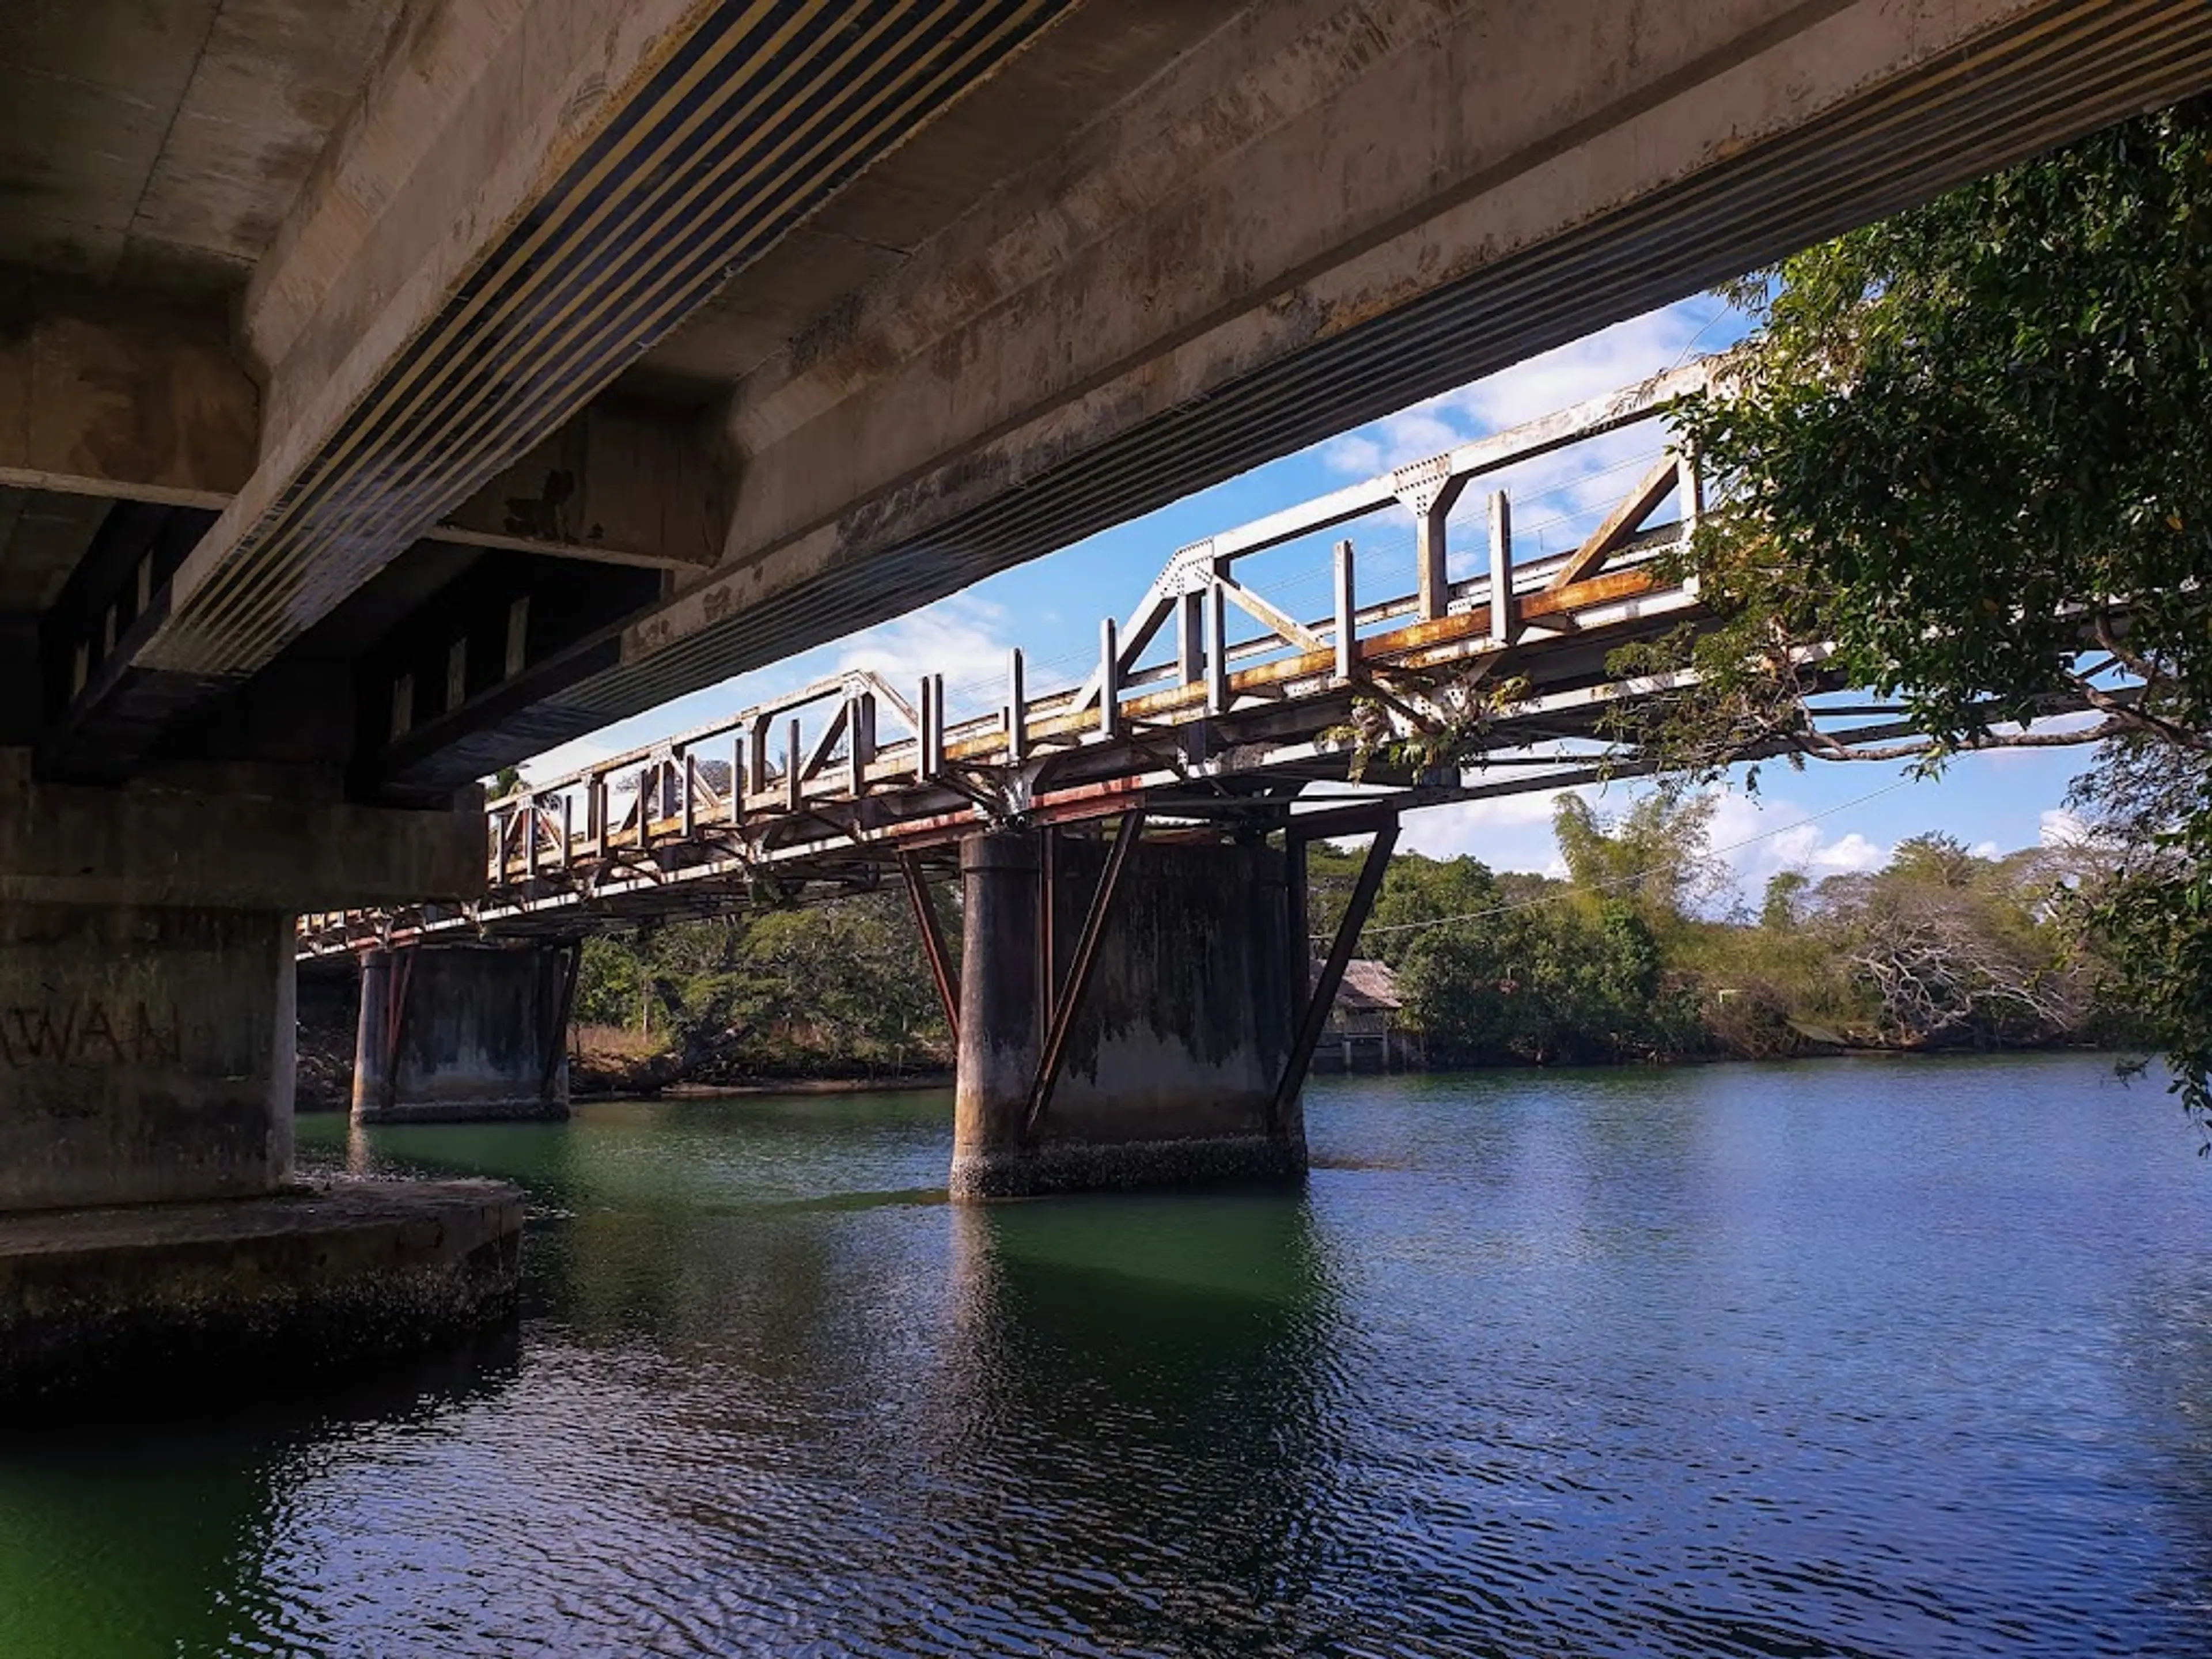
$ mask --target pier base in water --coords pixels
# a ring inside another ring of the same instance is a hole
[[[352,1102],[352,1118],[358,1123],[564,1121],[569,1115],[567,1033],[578,958],[570,947],[455,945],[369,951],[362,959]]]
[[[0,749],[0,1393],[69,1402],[169,1399],[209,1381],[234,1394],[241,1384],[404,1349],[513,1307],[521,1217],[520,1193],[495,1182],[298,1183],[292,1176],[295,1006],[294,911],[317,900],[381,902],[416,891],[463,891],[481,877],[481,829],[469,814],[387,811],[253,788],[103,790],[39,781],[22,751]]]
[[[425,1346],[504,1316],[514,1309],[522,1215],[519,1192],[496,1182],[335,1182],[248,1199],[50,1211],[0,1216],[0,1398],[128,1407],[165,1403],[210,1387],[234,1395],[242,1382],[307,1378]]]
[[[963,845],[963,938],[955,1150],[949,1185],[956,1199],[982,1200],[1059,1192],[1297,1178],[1307,1164],[1303,1120],[1295,1095],[1278,1104],[1293,1035],[1293,957],[1282,854],[1264,846],[1202,842],[1135,842],[1118,863],[1109,842],[1017,831],[975,835]],[[1055,1004],[1072,1000],[1067,1013],[1055,1023]]]

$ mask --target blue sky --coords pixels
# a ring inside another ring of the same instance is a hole
[[[955,718],[996,706],[1008,647],[1024,648],[1031,694],[1080,679],[1096,659],[1100,616],[1126,617],[1176,548],[1339,487],[1642,378],[1734,342],[1742,322],[1717,300],[1701,296],[1629,321],[1267,465],[983,582],[902,617],[683,698],[549,752],[524,768],[538,781],[674,732],[696,727],[845,668],[873,667],[902,686],[931,672],[945,673]],[[1732,787],[1718,802],[1712,839],[1749,900],[1780,869],[1820,875],[1879,866],[1899,838],[1940,829],[1985,852],[2009,851],[2068,833],[2061,799],[2087,750],[2007,750],[1956,760],[1940,780],[1905,783],[1905,769],[1868,763],[1763,768],[1757,798]],[[1523,557],[1571,544],[1612,500],[1626,494],[1661,441],[1649,424],[1504,475]],[[1497,868],[1557,872],[1547,793],[1425,809],[1406,819],[1403,846],[1438,857],[1469,852]],[[1325,549],[1297,544],[1239,565],[1239,578],[1301,615],[1324,615],[1330,606]],[[1411,589],[1411,519],[1395,512],[1352,526],[1364,592]],[[1488,480],[1462,501],[1454,577],[1474,573],[1483,562]],[[1602,811],[1628,804],[1638,787],[1624,783],[1591,793]]]

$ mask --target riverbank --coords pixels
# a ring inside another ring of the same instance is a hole
[[[951,1055],[920,1051],[909,1066],[854,1066],[831,1054],[789,1046],[763,1063],[757,1053],[697,1041],[681,1046],[658,1044],[632,1030],[586,1025],[571,1032],[568,1086],[572,1099],[659,1095],[690,1097],[738,1097],[763,1093],[837,1093],[949,1086],[952,1080]]]
[[[955,1073],[948,1070],[939,1073],[914,1073],[894,1077],[777,1080],[741,1085],[674,1084],[660,1091],[663,1097],[676,1100],[709,1100],[758,1097],[823,1097],[872,1094],[891,1094],[941,1091],[955,1086]]]
[[[574,1100],[657,1097],[678,1100],[741,1099],[761,1097],[875,1095],[950,1089],[957,1080],[950,1062],[896,1072],[842,1070],[831,1055],[808,1055],[803,1068],[733,1073],[732,1056],[709,1054],[705,1064],[624,1031],[582,1031],[571,1042],[570,1094]],[[1542,1074],[1566,1069],[1631,1071],[1853,1058],[1964,1060],[2002,1054],[2062,1054],[2103,1056],[2117,1065],[2133,1052],[2124,1048],[2056,1040],[1991,1048],[1963,1044],[1884,1044],[1849,1040],[1841,1034],[1806,1027],[1791,1051],[1749,1053],[1725,1050],[1543,1060],[1432,1055],[1429,1064],[1392,1067],[1391,1074],[1471,1075],[1511,1072]],[[349,1107],[353,1056],[351,1024],[311,1027],[302,1018],[295,1101],[299,1111],[343,1111]],[[1346,1076],[1325,1049],[1313,1068],[1316,1076]],[[1374,1069],[1355,1066],[1350,1075],[1379,1075]]]

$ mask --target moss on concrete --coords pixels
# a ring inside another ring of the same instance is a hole
[[[489,1181],[381,1182],[335,1180],[255,1199],[0,1215],[0,1399],[127,1407],[134,1395],[234,1395],[252,1386],[365,1366],[514,1313],[523,1204],[517,1188]]]
[[[1033,1147],[969,1151],[956,1156],[950,1176],[950,1193],[957,1200],[986,1200],[1091,1191],[1292,1182],[1304,1176],[1308,1164],[1303,1138],[1255,1134],[1101,1143],[1046,1141]]]

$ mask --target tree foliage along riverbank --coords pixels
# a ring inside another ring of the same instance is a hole
[[[1725,875],[1711,854],[1709,799],[1654,794],[1608,818],[1577,796],[1561,799],[1555,822],[1564,878],[1492,872],[1474,859],[1395,858],[1358,948],[1395,969],[1408,1021],[1425,1032],[1432,1062],[1458,1065],[1607,1063],[1726,1056],[1768,1057],[1838,1046],[1899,1048],[2002,1048],[2125,1040],[2135,1035],[2097,994],[2106,969],[2063,896],[2081,878],[2081,856],[2046,849],[1984,859],[1940,835],[1910,840],[1876,872],[1775,878],[1757,910],[1720,910]],[[902,893],[885,890],[811,909],[672,924],[639,937],[597,939],[587,944],[575,1012],[582,1026],[600,1028],[601,1070],[661,1056],[653,1079],[732,1084],[775,1077],[911,1075],[949,1067],[951,1048]],[[1333,933],[1357,873],[1357,852],[1318,848],[1311,857],[1310,929],[1318,942]],[[946,927],[957,937],[955,900],[939,894]]]
[[[1493,873],[1474,860],[1395,859],[1361,946],[1395,968],[1408,1017],[1426,1032],[1431,1059],[1462,1064],[1588,1063],[1722,1056],[1770,1057],[1840,1046],[1919,1049],[2126,1042],[2138,1035],[2097,992],[2106,970],[2063,896],[2079,878],[2079,855],[2041,849],[1987,859],[1938,834],[1905,841],[1883,869],[1820,878],[1787,871],[1770,881],[1758,909],[1717,909],[1725,874],[1710,854],[1711,798],[1653,794],[1607,819],[1577,796],[1561,799],[1554,818],[1565,878]],[[1316,860],[1316,928],[1340,915],[1357,860],[1344,854]]]
[[[1937,768],[1956,752],[2001,744],[2100,742],[2071,802],[2100,833],[2107,855],[2069,900],[2098,939],[2112,999],[2134,1010],[2163,1049],[2184,1103],[2212,1129],[2212,627],[2205,604],[2212,566],[2212,100],[2199,99],[2117,126],[1753,274],[1730,290],[1756,323],[1717,392],[1683,409],[1683,428],[1723,483],[1722,502],[1699,533],[1692,560],[1721,629],[1618,661],[1626,672],[1693,665],[1680,702],[1646,730],[1692,781],[1752,749],[1784,747],[1796,761],[1867,757],[1814,728],[1817,694],[1838,682],[1897,696],[1921,737],[1872,751]],[[2087,707],[2093,720],[2071,730],[2029,732],[2021,725],[2057,705]],[[1835,655],[1816,662],[1804,648],[1825,641]]]
[[[950,1066],[950,1039],[904,893],[886,889],[802,910],[763,912],[667,925],[639,935],[592,938],[585,945],[574,1012],[579,1027],[600,1030],[583,1055],[620,1078],[652,1056],[665,1055],[661,1079],[732,1085],[763,1077],[899,1077]]]

